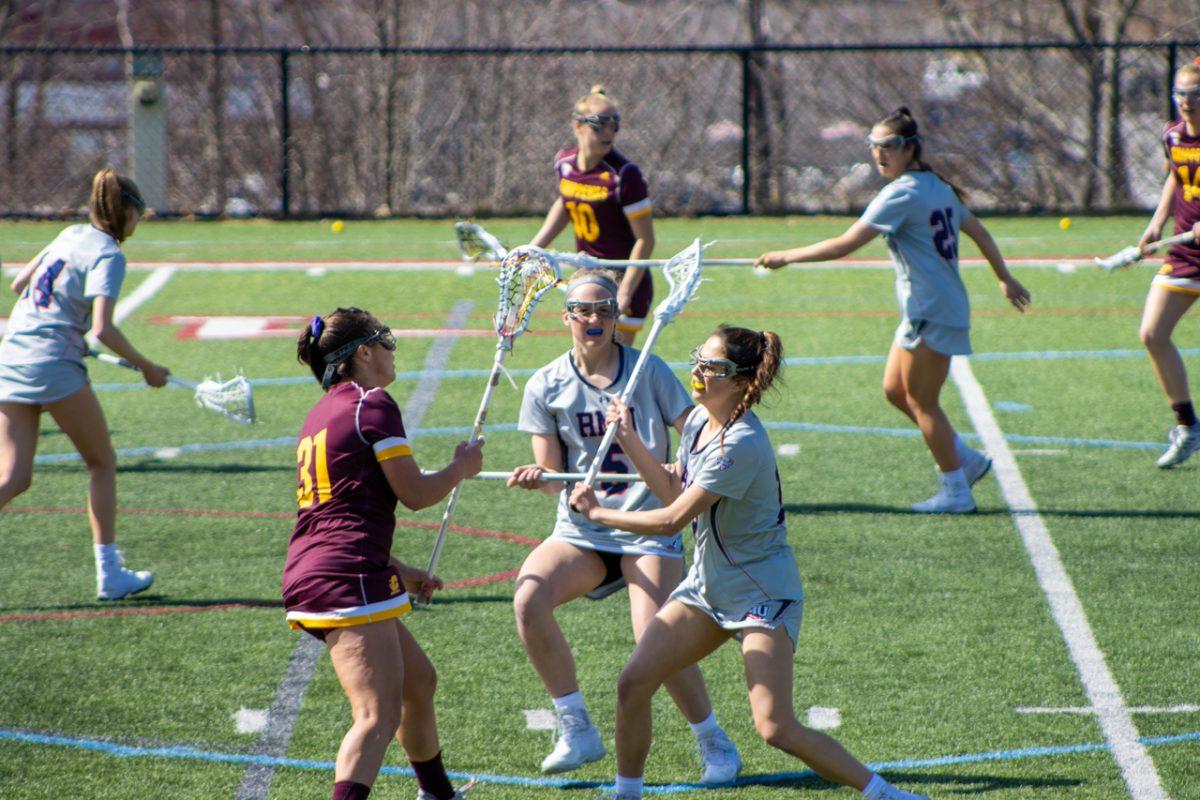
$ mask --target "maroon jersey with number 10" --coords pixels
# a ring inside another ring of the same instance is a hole
[[[1182,233],[1191,229],[1200,218],[1200,138],[1189,136],[1182,119],[1166,125],[1162,135],[1162,143],[1169,167],[1177,180],[1173,204],[1175,233]],[[1185,279],[1191,284],[1200,280],[1200,243],[1192,242],[1171,247],[1159,275]],[[1196,293],[1194,286],[1190,288],[1180,285],[1179,290]]]
[[[647,184],[638,166],[612,149],[593,170],[579,170],[577,159],[579,147],[563,149],[556,155],[554,163],[559,193],[572,222],[578,250],[603,259],[628,259],[636,239],[628,220],[650,215],[652,211]]]

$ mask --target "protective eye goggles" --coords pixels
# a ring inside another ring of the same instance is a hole
[[[708,378],[732,378],[739,374],[750,371],[750,368],[741,368],[734,362],[725,358],[707,358],[699,355],[700,347],[696,347],[691,352],[688,363],[693,368],[698,369],[701,375]]]
[[[572,117],[575,121],[587,124],[594,131],[598,132],[610,127],[614,134],[620,130],[620,114],[596,114],[584,115],[577,113],[573,113]]]
[[[1200,100],[1200,87],[1196,87],[1185,89],[1176,87],[1172,89],[1172,96],[1177,101],[1186,99],[1192,101],[1196,101]]]
[[[396,340],[390,329],[382,328],[377,330],[369,336],[353,340],[324,357],[325,364],[334,365],[340,363],[352,355],[359,346],[368,346],[377,342],[389,351],[394,351],[396,347]]]
[[[869,148],[885,150],[898,150],[909,144],[916,142],[920,139],[920,135],[908,136],[903,136],[895,134],[881,139],[875,139],[868,135],[865,140]]]
[[[576,320],[593,315],[602,318],[617,318],[620,309],[615,298],[608,298],[603,300],[595,301],[568,300],[565,305],[566,312],[571,319]]]

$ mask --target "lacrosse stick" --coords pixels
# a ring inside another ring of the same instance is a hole
[[[498,383],[506,356],[512,349],[514,341],[528,327],[534,308],[547,292],[560,283],[561,274],[555,260],[544,258],[539,248],[518,247],[505,256],[500,264],[498,309],[495,318],[495,326],[498,338],[494,362],[482,400],[476,416],[469,441],[473,443],[480,438],[493,393]],[[436,569],[449,523],[455,509],[463,485],[460,481],[452,491],[436,537],[426,572],[432,575]]]
[[[207,378],[198,384],[169,374],[167,378],[168,383],[192,390],[197,405],[205,409],[219,414],[236,423],[247,425],[253,424],[256,418],[251,386],[244,376],[239,375],[229,381],[221,382]],[[137,366],[126,360],[110,354],[89,350],[87,354],[103,362],[140,372]]]
[[[509,251],[496,237],[489,233],[480,226],[472,222],[461,220],[455,223],[455,228],[457,243],[463,260],[471,262],[491,261],[500,262],[507,256]]]
[[[1097,266],[1107,271],[1111,271],[1128,266],[1141,260],[1145,254],[1138,246],[1129,246],[1113,255],[1103,259],[1099,258],[1092,259]],[[1191,230],[1148,244],[1146,249],[1150,253],[1167,247],[1192,241],[1194,237]]]
[[[585,253],[574,254],[557,254],[559,261],[563,263],[568,263],[577,268],[612,268],[639,267],[643,268],[662,267],[671,262],[661,259],[639,259],[621,260],[599,259]],[[705,266],[752,266],[756,263],[755,259],[738,258],[722,259],[707,259],[703,260]]]
[[[644,482],[643,478],[635,473],[598,473],[594,479],[601,483],[631,483]],[[577,472],[544,472],[540,478],[545,481],[557,481],[578,482],[585,479],[586,474]],[[492,471],[484,471],[475,475],[472,479],[479,480],[507,480],[512,476],[512,472]]]
[[[701,281],[702,246],[698,238],[693,243],[669,260],[662,269],[670,287],[668,296],[655,307],[654,321],[643,347],[620,396],[621,404],[627,404],[631,398],[642,370],[662,329],[677,316],[698,288]],[[596,482],[602,462],[606,457],[615,437],[617,425],[609,425],[606,430],[596,455],[583,480],[584,485],[592,486]]]

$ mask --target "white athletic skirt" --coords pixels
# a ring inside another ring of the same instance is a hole
[[[0,402],[7,402],[40,405],[53,403],[71,396],[88,384],[87,370],[81,362],[67,360],[59,360],[32,364],[0,364]]]
[[[968,355],[972,353],[969,328],[946,325],[925,320],[912,320],[904,318],[895,332],[895,340],[902,347],[909,350],[915,350],[922,342],[934,351],[944,355]]]

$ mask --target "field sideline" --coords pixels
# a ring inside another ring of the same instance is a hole
[[[719,321],[778,330],[788,357],[784,387],[761,412],[777,448],[789,526],[808,594],[796,662],[796,711],[838,726],[830,732],[898,785],[937,798],[1200,798],[1200,599],[1196,589],[1197,461],[1165,473],[1152,466],[1172,419],[1136,336],[1150,265],[1105,275],[1089,263],[1135,241],[1147,219],[1134,217],[1030,218],[983,218],[1035,301],[1025,317],[1007,308],[973,248],[963,243],[964,275],[972,301],[974,356],[957,364],[942,398],[957,427],[996,458],[996,471],[976,488],[981,512],[966,519],[915,518],[905,509],[933,491],[932,464],[912,429],[881,397],[882,358],[898,315],[881,242],[864,249],[853,262],[758,275],[741,268],[712,268],[698,296],[660,340],[658,352],[682,374],[685,355]],[[0,680],[0,798],[326,798],[348,708],[325,657],[285,627],[277,583],[294,511],[294,433],[319,391],[293,356],[296,321],[340,305],[363,305],[400,332],[394,393],[405,413],[422,467],[439,468],[471,422],[491,359],[495,288],[487,268],[458,269],[450,221],[348,222],[339,234],[327,222],[149,222],[129,241],[124,330],[139,347],[186,378],[241,368],[254,384],[261,422],[244,429],[194,408],[185,391],[148,391],[124,371],[96,363],[90,369],[120,454],[121,540],[132,562],[159,574],[147,596],[109,606],[96,603],[82,500],[86,476],[65,437],[45,421],[33,488],[0,514]],[[552,525],[553,501],[477,481],[466,486],[441,568],[450,588],[432,605],[405,618],[439,670],[438,712],[448,768],[481,781],[470,798],[592,798],[610,778],[615,677],[632,647],[626,597],[568,605],[558,615],[575,650],[583,688],[611,755],[563,779],[536,772],[551,735],[526,722],[550,705],[516,638],[510,602],[515,568]],[[703,798],[849,797],[757,740],[735,649],[727,645],[702,664],[718,715],[747,761],[739,787],[699,790],[690,733],[668,698],[657,697],[648,792]],[[699,235],[715,257],[748,257],[842,232],[848,217],[658,219],[656,255],[667,257]],[[502,383],[489,418],[486,470],[527,462],[528,440],[514,429],[520,396]],[[547,303],[508,361],[518,382],[567,346],[556,312]],[[37,253],[63,223],[0,223],[0,252],[7,272]],[[424,564],[441,507],[414,514],[400,510],[395,550],[402,559]],[[394,745],[372,798],[412,798],[417,791],[401,749]],[[510,245],[528,240],[540,219],[484,219],[481,224]],[[1175,335],[1194,377],[1200,372],[1197,322],[1186,317]]]

